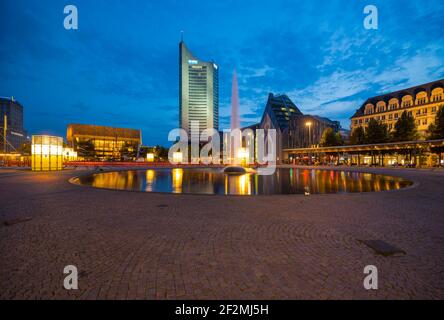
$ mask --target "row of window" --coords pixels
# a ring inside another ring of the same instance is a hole
[[[430,102],[436,102],[443,101],[444,99],[444,95],[440,93],[432,96]],[[402,101],[401,106],[402,108],[406,108],[411,107],[414,105],[412,100],[404,100],[406,101]],[[427,98],[425,97],[417,98],[416,105],[422,105],[427,103]],[[387,106],[388,111],[398,109],[399,106],[398,103],[392,103]],[[374,111],[373,107],[366,107],[364,111],[364,114],[370,114],[374,113]],[[385,106],[376,106],[376,112],[385,112]]]
[[[385,115],[374,117],[375,120],[382,121],[389,120],[397,120],[401,114],[399,113],[393,113],[388,115],[388,117]],[[356,125],[364,123],[368,124],[371,118],[365,118],[364,120],[362,119],[356,119],[352,122]],[[415,116],[427,115],[428,111],[427,107],[416,111]],[[437,112],[437,107],[435,106],[431,108],[431,113],[433,114]],[[408,113],[409,115],[413,115],[413,111],[409,111]],[[425,124],[427,124],[427,119],[425,119]]]

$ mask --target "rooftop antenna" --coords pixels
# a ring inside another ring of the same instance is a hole
[[[184,32],[185,31],[181,30],[181,42],[183,42],[183,38]]]

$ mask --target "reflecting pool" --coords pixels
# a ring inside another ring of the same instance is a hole
[[[263,176],[252,173],[241,175],[225,175],[221,169],[208,168],[190,169],[183,169],[179,168],[171,169],[156,169],[112,172],[100,173],[76,178],[71,181],[77,184],[101,188],[135,191],[152,192],[194,194],[239,195],[305,194],[351,193],[358,192],[375,192],[400,189],[411,185],[412,182],[396,177],[376,174],[328,170],[277,168],[275,174],[268,176]]]

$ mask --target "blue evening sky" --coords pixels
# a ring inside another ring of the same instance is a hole
[[[25,126],[30,134],[47,133],[65,136],[67,123],[98,124],[142,129],[144,145],[167,144],[167,133],[178,125],[178,45],[181,29],[185,32],[185,43],[198,58],[206,60],[214,59],[220,67],[220,125],[227,128],[229,121],[232,72],[236,69],[239,77],[242,124],[247,125],[259,121],[269,92],[286,93],[304,113],[317,114],[341,121],[342,125],[348,128],[349,118],[367,97],[439,79],[444,77],[444,2],[440,0],[346,0],[266,1],[218,0],[194,1],[180,0],[145,1],[85,0],[0,0],[0,96],[15,96],[25,107]],[[75,4],[79,11],[79,30],[69,32],[63,28],[63,9],[66,4]],[[370,3],[379,8],[379,30],[365,30],[363,8]]]

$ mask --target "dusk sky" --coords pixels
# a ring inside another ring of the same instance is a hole
[[[225,129],[229,123],[232,72],[236,69],[239,77],[242,124],[248,125],[260,120],[269,92],[287,94],[303,113],[325,116],[340,121],[345,128],[349,128],[349,117],[368,97],[439,79],[444,78],[444,2],[440,0],[328,1],[324,0],[288,1],[115,1],[109,0],[61,1],[1,0],[0,5],[0,96],[13,96],[24,105],[25,127],[29,134],[46,133],[65,136],[67,123],[82,123],[142,129],[144,145],[167,144],[168,131],[178,126],[178,46],[182,29],[188,47],[199,59],[216,61],[220,69],[220,126]],[[76,5],[79,12],[79,29],[67,31],[63,26],[63,7],[68,4]],[[379,8],[379,30],[367,30],[363,27],[364,7],[370,3]]]

